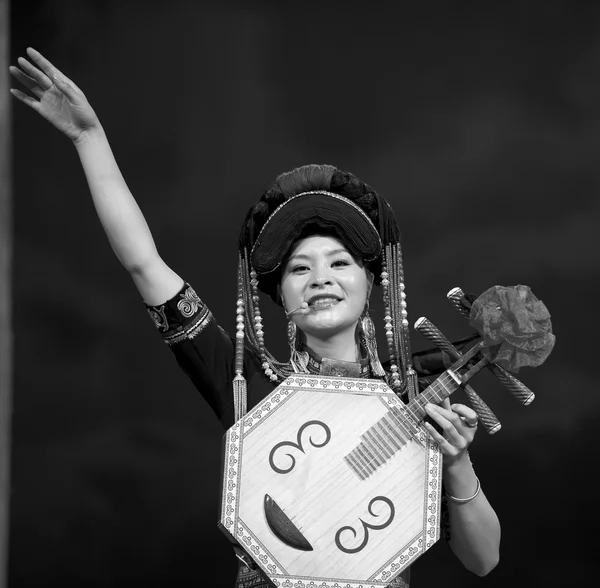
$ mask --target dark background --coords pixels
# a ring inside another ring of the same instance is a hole
[[[248,207],[280,173],[306,163],[329,163],[356,173],[391,202],[402,225],[409,319],[427,316],[452,339],[471,332],[444,297],[454,285],[477,294],[493,285],[528,284],[550,310],[558,342],[545,365],[518,373],[538,396],[530,407],[521,406],[487,373],[473,383],[504,425],[495,437],[480,431],[470,451],[485,492],[500,516],[503,533],[500,565],[484,580],[465,571],[442,540],[413,566],[413,586],[575,586],[596,575],[594,541],[599,521],[596,504],[598,386],[596,382],[595,335],[598,323],[600,138],[600,3],[567,1],[475,3],[340,2],[17,0],[12,5],[12,63],[33,45],[81,86],[103,122],[119,164],[148,221],[163,258],[194,287],[227,330],[234,326],[237,231]],[[51,586],[232,586],[236,565],[229,543],[217,528],[221,427],[202,398],[180,371],[148,317],[132,282],[115,258],[96,219],[76,153],[70,141],[18,101],[13,101],[15,220],[14,328],[16,349],[9,575],[10,588]],[[284,359],[283,322],[264,302],[267,345]],[[420,335],[414,335],[413,351],[428,347]]]

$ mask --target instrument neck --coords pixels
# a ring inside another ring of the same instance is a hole
[[[429,403],[438,404],[447,398],[461,386],[461,380],[452,370],[447,370],[435,380],[431,385],[409,402],[406,408],[408,413],[415,421],[420,422],[426,417],[425,405]]]

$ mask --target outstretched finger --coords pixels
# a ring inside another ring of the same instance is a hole
[[[44,93],[39,87],[39,85],[36,80],[27,75],[21,70],[14,66],[10,66],[9,69],[10,73],[22,84],[27,88],[39,98]]]
[[[34,62],[41,71],[46,75],[50,81],[54,75],[59,70],[55,66],[40,53],[34,49],[29,46],[26,50],[28,55]]]
[[[44,91],[48,90],[52,87],[52,83],[51,79],[26,59],[20,56],[17,60],[19,65],[24,73],[30,78]]]
[[[63,81],[71,87],[75,92],[81,93],[81,91],[74,82],[70,79],[40,53],[31,47],[27,47],[27,53],[36,64],[46,75],[51,82],[54,82],[57,78]]]
[[[35,110],[38,111],[40,107],[40,102],[29,96],[25,94],[19,90],[11,88],[10,91],[13,96]]]

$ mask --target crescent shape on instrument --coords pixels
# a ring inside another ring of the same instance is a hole
[[[289,546],[296,549],[304,551],[313,551],[313,547],[289,518],[271,497],[265,493],[264,502],[264,509],[267,522],[269,527],[276,537]]]

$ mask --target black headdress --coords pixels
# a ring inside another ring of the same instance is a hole
[[[385,328],[392,371],[387,376],[388,383],[399,394],[408,393],[411,398],[417,391],[416,373],[412,369],[399,227],[390,204],[370,187],[351,174],[329,166],[307,166],[299,170],[310,168],[327,168],[330,173],[329,185],[319,189],[301,189],[285,193],[277,184],[265,193],[259,202],[249,210],[240,233],[239,250],[236,351],[236,375],[234,381],[234,394],[236,409],[236,420],[246,413],[245,380],[243,376],[243,353],[245,336],[260,351],[265,372],[274,382],[283,380],[296,370],[294,362],[279,362],[265,349],[263,325],[259,307],[259,289],[280,304],[277,292],[281,267],[293,244],[299,239],[315,233],[331,233],[341,240],[351,254],[365,262],[375,277],[375,284],[382,286],[385,314]]]

